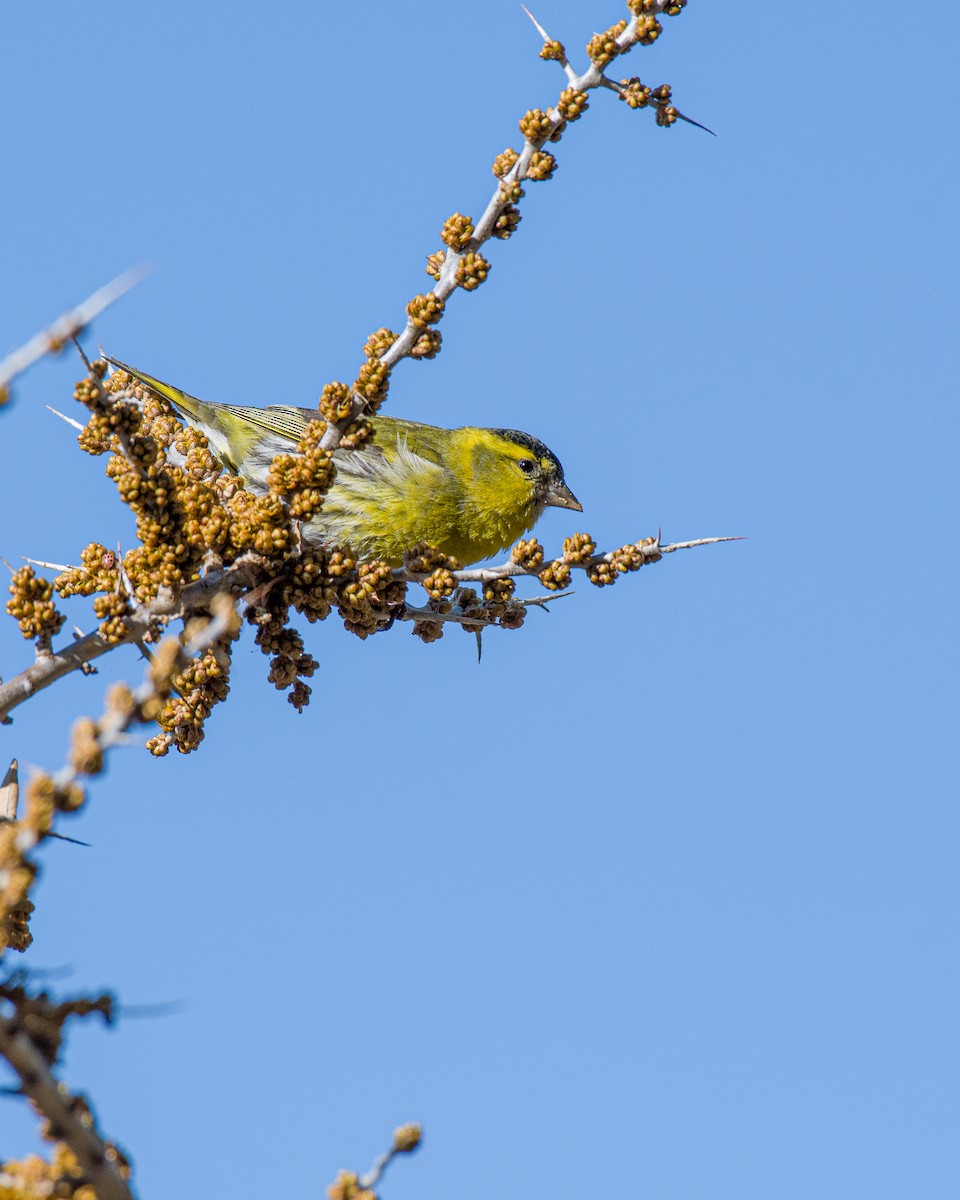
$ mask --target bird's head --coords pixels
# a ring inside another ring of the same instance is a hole
[[[520,431],[505,429],[464,428],[454,432],[461,452],[456,455],[463,485],[463,527],[485,547],[484,553],[473,557],[485,557],[508,545],[533,527],[545,507],[553,506],[582,511],[582,507],[565,482],[563,469],[555,454],[540,440]]]
[[[524,432],[508,429],[487,430],[495,443],[497,462],[493,469],[505,494],[522,496],[539,510],[549,505],[582,512],[582,506],[566,484],[562,465],[554,453],[540,440]]]

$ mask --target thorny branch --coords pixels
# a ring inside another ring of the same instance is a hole
[[[223,470],[200,430],[181,426],[173,407],[121,370],[106,378],[106,362],[91,364],[75,395],[91,414],[77,441],[90,454],[110,454],[106,471],[137,518],[138,544],[124,555],[92,542],[81,553],[81,565],[67,568],[52,582],[37,575],[31,563],[14,572],[7,609],[35,645],[35,662],[0,687],[0,722],[27,699],[121,645],[156,643],[170,622],[183,622],[186,631],[142,695],[115,689],[103,719],[78,724],[69,769],[30,781],[28,810],[14,850],[1,855],[7,913],[24,909],[35,869],[22,855],[49,832],[55,811],[72,811],[84,801],[77,777],[101,771],[104,755],[131,723],[155,720],[161,732],[146,744],[155,755],[196,750],[212,708],[226,698],[238,603],[257,630],[256,642],[271,659],[269,678],[301,711],[311,695],[306,682],[318,666],[288,622],[291,608],[311,622],[325,619],[336,607],[348,630],[364,638],[406,620],[424,642],[436,641],[450,624],[476,634],[492,625],[517,630],[531,606],[543,605],[546,596],[523,600],[515,596],[515,578],[535,576],[547,593],[563,593],[577,570],[600,588],[675,551],[732,539],[708,538],[662,545],[658,534],[604,553],[587,533],[574,533],[551,560],[536,540],[519,541],[505,564],[468,569],[427,543],[409,548],[399,569],[380,561],[356,561],[348,548],[310,546],[301,538],[301,526],[317,512],[336,473],[329,447],[356,448],[372,436],[370,421],[387,394],[390,369],[403,357],[432,358],[441,346],[435,327],[447,299],[458,286],[470,292],[486,279],[489,266],[478,250],[492,235],[506,240],[516,231],[523,181],[550,179],[557,161],[543,150],[586,112],[588,90],[610,86],[634,108],[652,107],[661,126],[679,118],[666,86],[651,90],[636,80],[610,81],[604,68],[638,44],[652,44],[662,31],[657,14],[678,14],[686,0],[627,0],[631,16],[589,40],[591,66],[575,74],[562,45],[544,36],[543,58],[561,63],[569,84],[552,109],[530,109],[520,121],[522,150],[506,149],[493,164],[497,187],[479,222],[454,213],[440,232],[445,248],[427,261],[436,286],[407,305],[408,322],[399,336],[383,328],[367,338],[365,364],[354,384],[328,383],[294,455],[277,455],[266,478],[267,494],[252,494]],[[9,374],[62,342],[133,281],[128,275],[98,294],[6,362]],[[90,596],[100,627],[60,649],[52,645],[65,620],[52,601],[53,594]],[[427,591],[427,605],[411,604],[405,591],[412,582]],[[199,642],[185,627],[196,617],[212,632]],[[230,612],[230,630],[219,627]]]
[[[141,391],[130,405],[131,381],[103,381],[104,366],[96,363],[76,393],[92,414],[79,439],[89,453],[111,453],[107,471],[138,518],[139,546],[123,556],[93,542],[56,583],[60,595],[93,595],[100,628],[55,651],[52,642],[65,621],[52,604],[53,585],[25,566],[15,573],[9,608],[36,647],[35,662],[0,687],[0,724],[24,700],[121,645],[156,643],[170,622],[183,622],[183,635],[162,641],[150,656],[145,682],[136,691],[121,683],[110,690],[102,717],[77,722],[67,765],[53,775],[37,774],[26,787],[26,812],[16,817],[16,773],[0,787],[0,942],[22,950],[29,944],[30,889],[38,870],[29,853],[49,835],[56,813],[74,811],[86,801],[80,780],[101,772],[105,756],[134,724],[159,723],[163,733],[150,741],[155,754],[196,749],[211,707],[226,696],[231,644],[239,632],[238,604],[257,628],[257,643],[272,657],[270,679],[301,709],[310,691],[302,682],[317,666],[286,622],[291,607],[313,622],[337,607],[348,629],[363,637],[407,620],[424,641],[435,640],[450,622],[477,633],[492,624],[517,629],[529,607],[563,595],[574,570],[601,587],[672,552],[733,539],[708,538],[662,545],[659,535],[600,554],[589,534],[575,533],[552,560],[534,540],[517,543],[506,564],[465,570],[430,546],[413,547],[400,568],[352,560],[348,550],[308,551],[299,541],[297,507],[311,491],[317,504],[330,484],[323,455],[339,445],[349,449],[371,436],[368,421],[386,397],[391,370],[402,358],[434,358],[442,345],[436,326],[456,288],[472,291],[485,281],[491,267],[479,251],[493,236],[506,241],[519,225],[523,183],[550,179],[557,161],[545,148],[585,113],[590,90],[610,89],[631,108],[651,108],[660,126],[687,119],[672,106],[670,87],[647,88],[638,78],[615,81],[604,72],[611,62],[638,44],[651,45],[662,32],[658,17],[679,13],[687,0],[627,0],[631,16],[589,40],[590,67],[579,74],[534,18],[544,42],[540,57],[560,63],[568,83],[552,108],[529,110],[520,121],[521,150],[507,149],[494,161],[495,190],[477,221],[455,212],[440,231],[444,247],[427,261],[434,288],[409,302],[402,331],[378,330],[364,344],[365,362],[354,384],[325,386],[315,428],[298,449],[317,463],[317,475],[257,498],[221,479],[202,436],[181,429],[154,396]],[[75,1186],[89,1183],[99,1200],[132,1200],[126,1161],[99,1133],[85,1102],[67,1092],[53,1076],[62,1022],[89,1001],[58,1007],[4,984],[0,989],[0,1052],[13,1066],[22,1088],[50,1122],[49,1134],[69,1146]],[[10,380],[44,355],[58,350],[136,281],[142,272],[130,272],[91,297],[0,363],[0,405],[10,397]],[[390,1161],[420,1144],[419,1126],[403,1126],[366,1176],[343,1171],[329,1191],[332,1200],[370,1200]],[[514,578],[536,576],[548,594],[524,601],[513,597]],[[431,598],[425,607],[406,599],[408,583],[420,584]],[[35,1037],[38,1013],[47,1021],[49,1041]],[[184,468],[165,456],[174,443]]]
[[[254,496],[223,471],[200,431],[183,428],[170,404],[119,370],[105,380],[106,363],[93,363],[75,396],[91,413],[77,440],[89,454],[111,454],[106,471],[137,518],[138,545],[124,555],[93,542],[51,583],[27,565],[14,573],[8,610],[35,645],[35,661],[0,687],[0,723],[22,702],[121,645],[155,643],[169,623],[208,617],[216,603],[243,607],[262,650],[271,657],[270,680],[301,710],[310,697],[309,678],[317,667],[298,632],[288,627],[290,608],[315,622],[337,608],[348,630],[363,638],[407,620],[422,641],[435,641],[451,623],[477,635],[489,625],[519,629],[529,607],[543,604],[545,597],[522,600],[514,595],[515,578],[535,576],[549,594],[565,590],[577,570],[601,588],[677,550],[733,539],[711,538],[662,545],[658,534],[604,553],[585,532],[566,538],[561,553],[550,560],[536,540],[518,542],[504,565],[467,569],[426,543],[409,549],[399,569],[378,561],[355,561],[349,550],[305,545],[299,529],[319,509],[335,474],[329,447],[356,448],[372,435],[369,420],[386,396],[391,367],[403,357],[434,357],[441,345],[435,328],[447,299],[458,286],[470,292],[486,279],[489,266],[478,250],[491,237],[510,238],[520,219],[521,182],[550,179],[557,161],[542,149],[585,113],[590,89],[610,86],[634,108],[651,107],[660,125],[669,126],[679,117],[666,86],[650,90],[637,79],[614,82],[604,72],[611,62],[638,44],[651,45],[662,31],[657,15],[679,13],[686,0],[628,0],[631,16],[589,39],[589,69],[576,74],[562,45],[537,26],[544,40],[541,57],[561,63],[569,84],[552,109],[530,109],[521,120],[522,148],[505,150],[494,162],[496,189],[477,225],[459,212],[448,218],[440,235],[446,247],[427,262],[437,285],[408,304],[406,326],[399,335],[383,328],[367,338],[365,364],[353,386],[329,383],[294,455],[277,455],[267,477],[267,494]],[[227,695],[232,635],[215,650],[178,658],[170,694],[154,714],[162,732],[147,744],[157,756],[174,747],[185,754],[199,746],[208,713]],[[53,603],[53,594],[92,596],[100,628],[56,650],[52,642],[66,620]],[[132,281],[126,276],[64,319],[9,362],[24,365],[44,346],[51,350]],[[51,779],[54,796],[72,796],[75,779]],[[405,593],[410,583],[425,588],[428,604],[412,604]],[[96,726],[99,757],[111,744],[108,724]]]
[[[184,620],[196,613],[206,612],[216,596],[236,596],[253,587],[263,574],[252,557],[240,560],[229,569],[210,572],[178,593],[171,589],[163,589],[155,600],[135,605],[125,620],[125,632],[121,640],[110,639],[97,631],[82,636],[60,650],[37,655],[33,664],[9,680],[0,684],[0,724],[9,719],[9,713],[33,695],[122,645],[138,644],[153,631],[158,623],[165,625],[175,620]]]
[[[138,267],[124,273],[99,290],[78,306],[64,314],[45,330],[35,336],[0,362],[0,406],[9,399],[12,380],[46,355],[59,352],[68,343],[75,338],[103,311],[143,279],[146,273],[144,268]]]
[[[350,409],[328,427],[321,444],[326,450],[337,446],[344,431],[362,414],[372,412],[385,395],[387,378],[394,365],[405,357],[432,358],[440,351],[440,333],[432,327],[442,319],[446,302],[458,287],[474,291],[486,278],[491,266],[478,251],[491,237],[510,238],[521,218],[516,205],[524,194],[522,182],[550,179],[557,161],[542,149],[549,142],[558,142],[569,124],[579,119],[587,108],[587,93],[601,87],[613,90],[633,108],[652,107],[658,124],[667,127],[679,119],[695,125],[671,104],[671,89],[665,85],[656,89],[642,86],[639,79],[613,81],[604,72],[605,66],[637,45],[651,45],[662,33],[658,15],[679,15],[688,0],[627,0],[632,19],[622,21],[603,34],[596,34],[586,46],[592,65],[579,75],[569,63],[562,44],[551,40],[525,7],[545,43],[540,57],[560,61],[569,82],[553,108],[529,110],[518,124],[525,140],[519,153],[510,148],[496,158],[492,168],[499,181],[477,224],[458,213],[449,218],[441,234],[446,249],[430,256],[427,270],[437,281],[429,293],[416,297],[407,305],[407,321],[399,336],[383,330],[390,338],[386,348],[377,345],[353,387]]]
[[[206,611],[215,595],[235,596],[240,599],[269,581],[262,565],[251,555],[229,568],[211,572],[178,594],[166,589],[152,602],[137,605],[125,619],[126,633],[121,642],[110,640],[98,632],[92,632],[70,643],[62,649],[39,655],[29,667],[0,685],[0,724],[10,720],[9,714],[32,696],[122,645],[138,644],[158,622],[164,624]],[[481,611],[431,609],[407,603],[397,618],[404,621],[435,622],[453,621],[474,627],[497,625],[497,617]],[[458,583],[486,583],[508,578],[537,576],[542,572],[523,566],[512,559],[495,567],[453,570],[450,575]],[[668,553],[739,539],[730,537],[714,537],[663,545],[656,539],[648,539],[639,552],[645,564],[652,564]],[[586,571],[602,563],[611,563],[614,551],[570,564],[571,569]],[[394,578],[421,583],[426,576],[397,567],[393,572]],[[529,606],[533,601],[520,601],[520,605]],[[538,604],[552,597],[539,598]]]
[[[9,980],[0,986],[0,1052],[19,1078],[21,1092],[30,1099],[46,1119],[46,1137],[66,1146],[70,1153],[61,1157],[60,1167],[65,1177],[57,1182],[65,1189],[48,1193],[71,1196],[85,1184],[89,1184],[98,1200],[134,1200],[128,1183],[129,1165],[124,1155],[100,1134],[88,1103],[81,1096],[72,1094],[56,1078],[53,1072],[62,1038],[62,1026],[69,1016],[100,1012],[109,1022],[113,1004],[109,996],[54,1004],[43,994],[32,996],[18,983]]]

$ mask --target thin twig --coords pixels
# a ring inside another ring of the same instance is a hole
[[[454,578],[461,583],[487,583],[495,580],[516,577],[536,577],[544,566],[533,569],[523,567],[511,559],[494,567],[484,568],[468,568],[451,572]],[[639,543],[634,548],[647,564],[656,562],[665,554],[681,550],[745,539],[735,536],[720,536],[693,540],[665,545],[660,545],[659,538],[648,544]],[[587,570],[596,565],[613,561],[614,551],[592,556],[568,565],[575,570]],[[422,577],[410,573],[405,567],[394,569],[394,577],[416,582]],[[545,559],[543,566],[550,560]]]
[[[413,1152],[420,1144],[422,1137],[422,1130],[418,1123],[400,1127],[395,1131],[393,1143],[389,1150],[378,1156],[368,1171],[357,1180],[360,1188],[373,1192],[382,1178],[387,1168],[397,1156]]]
[[[143,279],[147,273],[145,266],[138,266],[124,273],[96,292],[78,306],[62,315],[45,330],[37,334],[21,347],[0,361],[0,394],[7,392],[13,379],[42,358],[51,353],[57,353],[108,307]]]

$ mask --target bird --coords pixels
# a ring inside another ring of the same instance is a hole
[[[425,542],[465,566],[493,557],[532,530],[547,506],[584,511],[565,481],[563,468],[557,456],[538,438],[516,429],[465,426],[451,429],[380,415],[371,419],[375,439],[353,450],[338,449],[332,454],[337,473],[319,512],[303,525],[302,535],[307,544],[348,546],[357,557],[401,565],[405,552]],[[266,477],[275,454],[293,453],[308,423],[319,416],[317,409],[290,405],[244,406],[204,401],[105,354],[105,360],[167,399],[186,423],[206,434],[210,450],[227,471],[237,476],[247,489],[259,495],[267,491]]]

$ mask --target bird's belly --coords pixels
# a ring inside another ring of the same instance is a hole
[[[357,557],[380,559],[396,566],[401,564],[404,552],[421,542],[426,542],[460,558],[453,545],[463,548],[457,525],[457,506],[442,496],[410,499],[386,493],[359,495],[356,489],[334,485],[325,498],[323,508],[307,525],[304,532],[308,542],[348,545]]]
[[[348,545],[357,557],[381,559],[395,566],[402,564],[403,553],[419,543],[425,542],[456,558],[464,566],[496,555],[533,527],[538,514],[529,510],[519,513],[493,512],[484,516],[465,513],[455,498],[437,494],[412,498],[383,494],[375,496],[359,495],[355,489],[335,483],[326,496],[323,509],[305,526],[305,540],[314,544]]]

